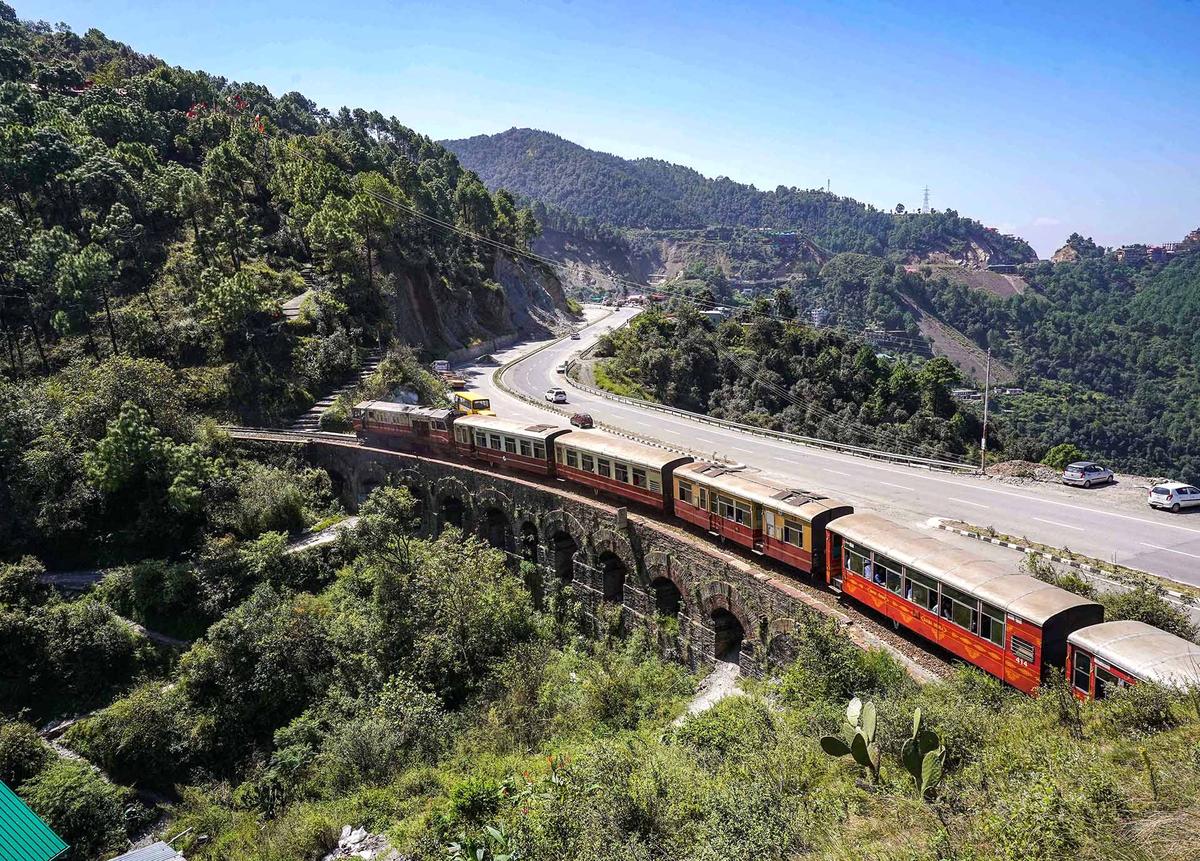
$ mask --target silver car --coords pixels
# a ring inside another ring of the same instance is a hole
[[[1151,507],[1168,509],[1173,512],[1177,512],[1184,508],[1200,506],[1200,489],[1180,482],[1169,482],[1155,486],[1148,495],[1148,503]]]
[[[1064,484],[1089,488],[1101,484],[1109,483],[1115,481],[1114,471],[1093,462],[1077,462],[1068,465],[1062,474],[1061,479]]]
[[[553,387],[548,389],[545,395],[545,399],[553,403],[567,403],[567,393],[561,388]]]

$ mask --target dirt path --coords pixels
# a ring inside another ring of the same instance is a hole
[[[924,337],[930,341],[934,353],[946,357],[963,373],[982,385],[985,377],[986,353],[955,329],[928,313],[907,296],[900,295],[901,300],[916,318],[919,330]],[[1015,376],[1009,368],[993,357],[991,364],[991,380],[993,384],[1003,385],[1014,380]]]
[[[675,720],[673,725],[680,725],[690,716],[704,712],[726,697],[733,695],[742,695],[742,691],[737,686],[740,675],[740,666],[736,663],[725,661],[718,661],[708,676],[701,682],[698,692],[688,705],[686,711]]]

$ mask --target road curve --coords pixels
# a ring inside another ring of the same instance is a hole
[[[494,356],[497,362],[506,363],[523,356],[505,374],[506,387],[540,399],[549,385],[567,388],[570,403],[558,409],[565,416],[578,411],[589,412],[598,421],[671,446],[700,453],[715,453],[794,480],[797,485],[843,499],[856,506],[876,510],[904,522],[919,522],[935,516],[961,519],[1010,534],[1136,568],[1180,582],[1200,587],[1200,512],[1172,515],[1115,500],[1112,494],[1053,485],[1020,485],[986,477],[939,472],[790,443],[617,402],[570,386],[554,368],[639,312],[627,307],[583,327],[580,340],[522,343]],[[498,414],[545,419],[548,413],[508,394],[495,383],[496,363],[464,366],[473,388],[489,393]],[[589,321],[604,313],[588,307]]]

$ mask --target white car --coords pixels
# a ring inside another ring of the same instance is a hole
[[[1148,503],[1151,507],[1168,509],[1176,513],[1183,508],[1200,506],[1200,491],[1197,487],[1179,482],[1168,482],[1156,486],[1151,490],[1148,499]]]
[[[1062,473],[1061,479],[1064,484],[1090,488],[1095,485],[1115,482],[1115,476],[1112,470],[1093,462],[1082,461],[1069,464]]]
[[[559,364],[556,368],[556,373],[563,374],[567,374],[568,366],[566,362],[564,362]]]
[[[567,394],[562,388],[552,387],[546,391],[545,398],[546,400],[556,404],[567,403]]]

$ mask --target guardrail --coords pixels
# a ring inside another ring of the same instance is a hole
[[[871,459],[941,470],[969,473],[979,473],[978,468],[970,464],[889,452],[777,431],[756,426],[720,419],[643,399],[617,395],[582,382],[572,376],[571,372],[576,365],[576,359],[568,360],[567,380],[573,386],[592,395],[641,409],[653,410],[698,422],[763,437],[805,446],[841,452]],[[594,348],[594,344],[580,354],[590,353]],[[620,325],[626,325],[635,317],[631,317]],[[518,359],[509,364],[514,365],[522,359]],[[535,354],[530,352],[524,359]],[[679,450],[664,445],[671,450]]]

